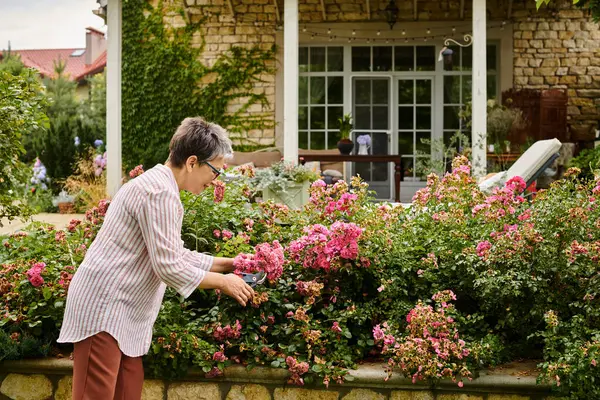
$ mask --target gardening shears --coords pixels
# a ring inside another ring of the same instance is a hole
[[[266,280],[267,274],[264,272],[260,272],[258,273],[242,273],[242,278],[249,286],[254,287],[261,284]]]

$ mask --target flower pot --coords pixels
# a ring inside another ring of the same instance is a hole
[[[349,155],[352,151],[354,147],[354,143],[349,139],[341,139],[337,144],[337,146],[341,154],[345,155]]]
[[[74,212],[74,204],[71,202],[60,202],[58,203],[59,213],[62,214],[70,214]]]
[[[309,202],[310,196],[309,192],[310,184],[309,180],[301,183],[290,183],[285,191],[277,191],[267,188],[263,189],[262,197],[264,201],[272,200],[276,203],[287,205],[291,209],[300,209]]]
[[[359,146],[357,154],[360,155],[368,155],[369,153],[369,146],[365,144],[359,144]]]

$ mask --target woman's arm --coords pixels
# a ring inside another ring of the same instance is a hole
[[[234,269],[233,262],[233,258],[218,257],[214,257],[214,260],[209,272],[226,273],[233,272],[235,268]]]
[[[223,274],[212,272],[206,272],[204,278],[200,283],[198,288],[203,289],[220,289],[226,295],[231,297],[243,306],[245,306],[249,300],[253,297],[254,292],[252,288],[248,285],[239,276],[232,274]]]

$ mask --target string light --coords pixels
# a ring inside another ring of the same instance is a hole
[[[307,31],[306,25],[305,24],[302,31],[305,32]]]
[[[427,30],[427,34],[431,34],[431,30],[429,27]]]
[[[325,34],[325,29],[319,28],[308,29],[303,26],[302,31],[310,34],[311,39],[315,39],[317,37],[328,38],[330,42],[335,39],[348,39],[348,44],[356,40],[357,34],[356,29],[352,29],[351,34],[345,35],[332,35],[332,29],[327,27]],[[470,34],[472,31],[465,26],[464,25],[465,30],[458,30],[454,25],[452,28],[452,34],[446,33],[442,34],[411,37],[406,37],[406,30],[401,31],[404,37],[404,43],[414,42],[419,41],[428,42],[430,39],[434,41],[437,39],[446,39],[456,34]],[[394,38],[389,38],[381,37],[381,31],[373,29],[364,29],[365,32],[373,32],[371,37],[365,36],[360,38],[370,44],[373,43],[386,43],[395,42]],[[503,21],[495,24],[489,24],[488,29],[503,27],[510,21]],[[431,32],[431,28],[427,28],[427,32]]]

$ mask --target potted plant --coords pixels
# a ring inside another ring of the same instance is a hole
[[[74,196],[69,195],[63,190],[52,202],[55,207],[57,206],[60,214],[70,214],[74,212]]]
[[[286,205],[291,208],[296,209],[302,208],[309,201],[309,189],[311,183],[320,178],[319,174],[304,165],[297,165],[283,161],[274,164],[269,168],[257,169],[254,176],[250,180],[250,184],[254,186],[254,191],[257,192],[261,191],[263,200],[267,201],[272,200],[278,203]]]
[[[354,147],[354,144],[350,138],[350,135],[353,128],[352,119],[351,114],[347,114],[338,119],[339,125],[339,130],[341,138],[338,142],[337,146],[341,154],[348,155],[351,153]]]

